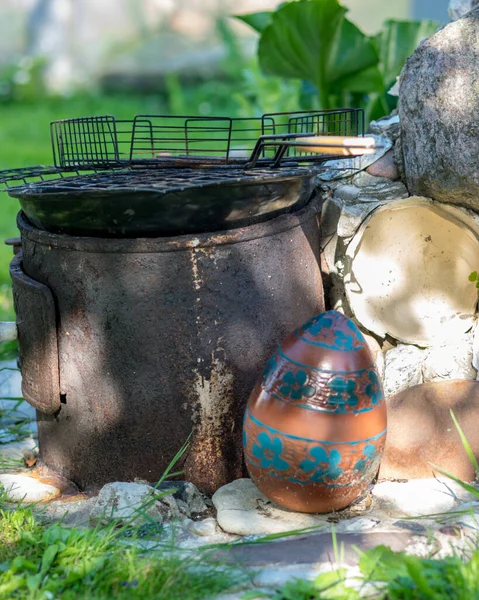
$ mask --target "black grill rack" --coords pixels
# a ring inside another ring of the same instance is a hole
[[[318,135],[345,136],[363,136],[364,116],[362,109],[339,109],[326,111],[304,111],[285,113],[272,113],[256,118],[205,117],[191,116],[137,115],[133,120],[118,120],[111,116],[102,116],[79,118],[56,121],[51,124],[52,147],[55,167],[62,170],[115,168],[138,164],[147,166],[162,165],[188,167],[197,163],[214,166],[224,164],[248,168],[324,162],[333,156],[323,154],[319,155],[304,151],[304,142],[301,151],[295,147],[294,138]]]
[[[37,196],[43,194],[48,195],[66,193],[70,195],[87,193],[92,196],[97,194],[104,195],[109,193],[118,194],[118,190],[127,191],[148,191],[161,193],[172,192],[178,192],[191,188],[199,189],[204,187],[225,186],[239,184],[246,185],[259,182],[271,183],[309,175],[315,175],[315,171],[306,167],[289,169],[285,168],[280,170],[260,169],[245,171],[241,167],[224,169],[172,168],[163,167],[155,169],[131,167],[114,170],[107,170],[90,173],[81,173],[75,172],[76,176],[72,177],[65,176],[55,179],[46,178],[42,181],[38,181],[33,185],[29,182],[8,189],[14,197],[19,194],[23,196],[30,194]]]

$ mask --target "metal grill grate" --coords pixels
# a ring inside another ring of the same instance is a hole
[[[151,169],[129,168],[113,171],[107,171],[35,182],[10,188],[11,195],[37,194],[80,193],[102,193],[109,192],[116,193],[120,190],[127,191],[137,191],[176,192],[191,188],[199,188],[240,183],[245,186],[250,183],[279,181],[304,175],[312,174],[312,169],[302,168],[274,170],[268,169],[257,169],[245,172],[242,168],[232,169],[191,169],[165,168]]]
[[[331,157],[298,150],[293,144],[282,148],[282,141],[298,135],[359,136],[363,134],[364,124],[363,110],[358,109],[341,109],[328,111],[303,111],[291,113],[270,113],[257,118],[199,117],[156,115],[138,115],[132,120],[117,120],[111,116],[90,117],[57,121],[50,124],[55,167],[65,169],[106,168],[129,164],[158,163],[181,161],[185,164],[199,162],[213,164],[233,164],[254,166],[258,163],[265,166],[302,162],[306,163],[321,162]],[[265,138],[266,142],[252,165],[250,160],[259,138]]]

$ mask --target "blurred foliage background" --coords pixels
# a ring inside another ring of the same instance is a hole
[[[308,88],[301,73],[294,77],[267,75],[261,70],[257,55],[258,33],[231,15],[274,10],[279,3],[275,0],[180,0],[17,0],[1,0],[0,5],[0,169],[52,163],[48,123],[56,119],[91,115],[110,114],[127,119],[139,113],[250,116],[272,111],[293,110],[315,102],[314,91]],[[341,4],[350,9],[347,17],[369,36],[377,33],[385,19],[431,18],[446,22],[448,0],[396,0],[388,3],[383,0],[344,0]],[[8,265],[12,250],[0,243],[0,319],[13,319]],[[15,216],[18,210],[18,202],[4,193],[0,195],[0,240],[17,235]]]

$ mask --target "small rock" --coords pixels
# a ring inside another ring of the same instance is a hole
[[[459,486],[448,480],[443,481],[438,479],[422,479],[409,481],[403,483],[388,481],[378,483],[373,490],[373,494],[380,502],[386,511],[393,516],[399,516],[403,514],[413,516],[421,516],[447,512],[457,506],[457,494]]]
[[[354,185],[350,184],[345,185],[340,187],[335,190],[334,196],[347,203],[353,203],[357,198],[361,192],[360,188]]]
[[[37,479],[21,474],[6,474],[0,474],[0,488],[4,489],[7,495],[6,499],[10,502],[16,502],[21,501],[25,503],[44,502],[51,500],[61,495],[61,490],[50,484],[43,483]]]
[[[360,194],[357,199],[358,202],[370,203],[379,201],[382,202],[406,199],[409,195],[406,186],[400,181],[391,181],[382,177],[376,177],[377,183],[372,185],[363,187]]]
[[[139,509],[150,518],[158,522],[169,521],[180,517],[180,512],[174,498],[170,494],[160,497],[152,502],[153,497],[158,496],[158,492],[152,489],[150,485],[141,483],[120,482],[108,483],[101,489],[90,515],[90,520],[94,523],[99,521],[107,522],[111,519],[123,522],[127,521],[142,522],[146,519],[139,513]]]
[[[199,536],[211,536],[216,534],[217,528],[217,524],[216,519],[211,517],[200,521],[191,521],[188,525],[188,530],[192,533]]]
[[[14,460],[23,461],[23,457],[25,452],[35,452],[37,449],[37,442],[33,436],[29,436],[23,440],[2,445],[1,450],[1,458],[4,460]]]
[[[427,351],[411,345],[400,344],[385,353],[385,368],[383,385],[386,398],[394,395],[401,391],[423,382],[422,366],[427,356]]]
[[[241,535],[262,535],[272,533],[281,533],[316,526],[327,526],[327,516],[301,513],[286,510],[274,504],[259,491],[250,479],[244,478],[235,481],[220,488],[213,496],[213,503],[217,510],[217,517],[218,523],[223,530],[229,533]]]
[[[91,510],[95,506],[97,499],[95,496],[90,498],[80,495],[78,497],[69,499],[64,501],[60,500],[53,502],[42,508],[42,512],[41,516],[49,521],[61,521],[63,525],[69,527],[88,526],[90,517]]]
[[[391,149],[393,143],[385,136],[372,135],[375,139],[379,147],[371,154],[367,154],[362,156],[349,159],[345,159],[328,161],[324,164],[325,171],[318,175],[319,180],[324,181],[331,181],[351,176],[365,169],[375,162]]]
[[[392,149],[381,158],[366,169],[367,173],[376,177],[381,177],[386,178],[392,181],[396,181],[400,178],[400,174],[394,159],[394,154]]]
[[[458,342],[453,344],[440,346],[435,346],[429,349],[423,365],[423,382],[458,379],[473,380],[476,378],[477,372],[473,365],[473,335],[468,335]]]
[[[426,533],[426,528],[422,525],[413,521],[400,520],[393,522],[393,526],[410,531],[417,533]]]
[[[388,399],[388,430],[385,448],[380,468],[379,478],[408,479],[430,477],[434,474],[433,464],[465,481],[474,481],[475,477],[474,469],[461,442],[459,434],[455,427],[450,413],[452,409],[477,459],[479,459],[479,432],[477,428],[479,417],[479,382],[456,380],[428,383],[414,386]]]
[[[197,518],[205,516],[211,512],[205,501],[206,498],[193,483],[185,481],[164,481],[157,487],[153,485],[159,492],[169,491],[177,502],[180,511],[186,516],[190,518]]]
[[[370,131],[370,133],[378,135],[385,135],[394,142],[397,140],[400,135],[400,120],[399,116],[395,110],[391,115],[382,118],[377,120],[371,121],[370,126],[369,124],[368,135]]]

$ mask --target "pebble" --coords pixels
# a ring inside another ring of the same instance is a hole
[[[0,475],[0,486],[5,489],[7,496],[7,501],[12,502],[16,502],[21,501],[25,503],[43,502],[48,501],[60,496],[61,492],[59,489],[51,485],[43,483],[36,479],[22,474],[10,473],[4,473]]]
[[[211,536],[216,534],[217,526],[216,519],[211,517],[200,521],[190,521],[187,526],[188,530],[192,533],[198,536]]]

